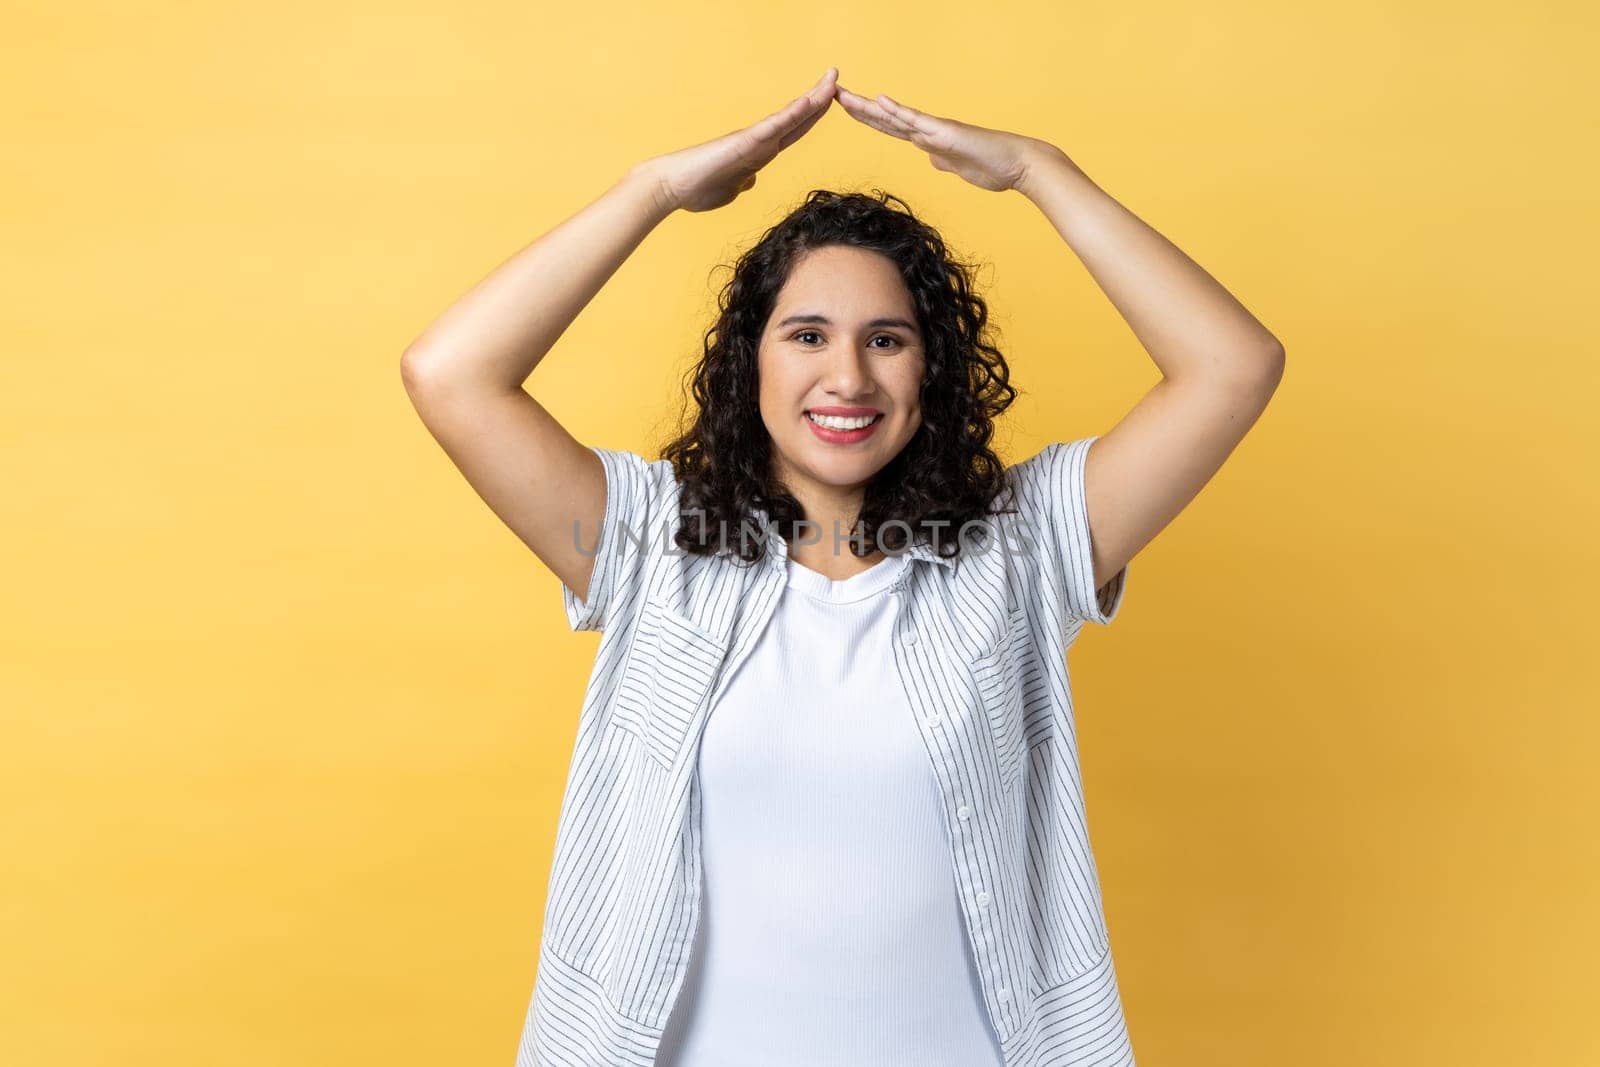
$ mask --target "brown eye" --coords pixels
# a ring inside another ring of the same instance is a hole
[[[791,336],[791,340],[800,341],[804,344],[803,338],[814,336],[820,338],[820,332],[813,330],[802,330]],[[877,335],[872,341],[883,340],[887,340],[891,342],[891,348],[896,347],[904,347],[903,343],[897,338],[892,335]]]

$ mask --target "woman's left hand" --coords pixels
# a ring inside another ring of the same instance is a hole
[[[837,86],[836,98],[850,116],[873,128],[908,141],[927,152],[934,168],[953,173],[981,188],[992,191],[1015,190],[1027,177],[1030,165],[1047,146],[1037,139],[1005,131],[990,129],[928,114],[905,106],[882,94],[874,101]]]

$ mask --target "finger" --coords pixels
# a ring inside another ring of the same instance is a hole
[[[880,94],[878,99],[890,120],[911,135],[932,136],[937,119],[895,101],[886,94]]]
[[[881,130],[892,135],[907,138],[912,131],[889,110],[881,101],[869,99],[850,92],[850,103],[854,105],[860,117]]]
[[[812,89],[783,108],[752,126],[750,133],[759,140],[786,136],[802,123],[823,113],[833,97],[833,84],[837,76],[837,68],[830,67]]]
[[[839,101],[849,114],[865,124],[889,135],[908,140],[910,131],[902,124],[895,121],[879,102],[863,97],[842,88],[839,91]]]
[[[761,120],[749,128],[750,135],[760,142],[778,137],[796,126],[806,118],[815,107],[814,101],[808,96],[800,96],[783,108]]]
[[[787,148],[807,133],[828,112],[828,105],[820,107],[808,118],[803,121],[801,125],[781,136],[779,142],[779,151]],[[831,96],[826,104],[832,104]]]
[[[836,93],[840,104],[852,118],[879,131],[894,135],[894,131],[888,128],[888,123],[881,106],[875,106],[873,102],[841,86]]]

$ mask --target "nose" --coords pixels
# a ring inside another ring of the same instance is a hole
[[[867,364],[868,356],[853,346],[839,346],[830,353],[824,375],[824,386],[830,394],[846,402],[863,399],[876,389]]]

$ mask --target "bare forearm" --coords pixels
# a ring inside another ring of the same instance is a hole
[[[592,202],[510,258],[447,308],[405,351],[403,361],[410,375],[417,380],[483,384],[496,388],[519,388],[559,337],[654,227],[672,212],[661,201],[651,175],[635,166]]]
[[[1255,381],[1281,373],[1282,344],[1221,285],[1177,247],[1093,183],[1063,152],[1046,142],[1041,142],[1018,189],[1045,214],[1116,308],[1168,380]]]

